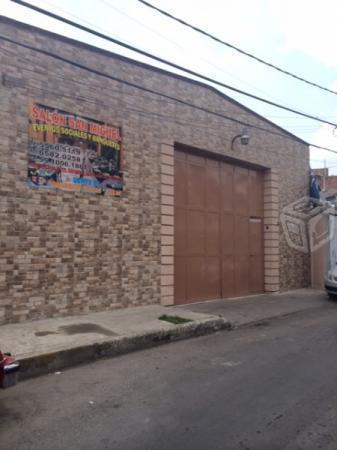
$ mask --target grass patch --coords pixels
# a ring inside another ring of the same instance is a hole
[[[157,318],[160,320],[169,322],[177,325],[187,323],[193,321],[190,319],[188,319],[177,316],[173,316],[165,314]]]

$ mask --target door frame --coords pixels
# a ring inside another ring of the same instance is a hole
[[[262,171],[263,173],[264,228],[263,232],[264,252],[264,292],[278,292],[280,288],[279,244],[280,240],[279,219],[279,179],[277,169],[259,165],[208,151],[172,141],[172,142],[160,144],[161,194],[161,223],[160,286],[160,303],[165,306],[174,305],[174,153],[175,149],[202,156],[227,162],[239,166]]]

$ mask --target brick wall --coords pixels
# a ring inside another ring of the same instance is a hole
[[[259,165],[278,175],[276,182],[273,175],[269,180],[277,185],[277,202],[265,200],[273,212],[269,237],[275,241],[275,232],[279,237],[277,252],[266,276],[266,284],[285,289],[307,286],[309,279],[309,256],[289,248],[278,226],[279,209],[306,193],[308,189],[309,153],[307,146],[298,141],[254,130],[250,131],[251,139],[248,146],[235,145],[231,150],[231,139],[243,130],[240,125],[96,75],[0,39],[0,64],[2,76],[0,107],[0,323],[130,306],[172,302],[173,258],[172,254],[173,228],[171,212],[173,208],[173,171],[171,146],[177,142]],[[28,104],[29,100],[123,127],[125,190],[120,198],[115,198],[60,191],[43,192],[30,189],[26,183],[27,156]],[[0,24],[2,35],[49,51],[112,75],[280,133],[278,128],[211,89],[108,54],[2,18]],[[275,279],[273,274],[278,264],[279,278]]]
[[[332,175],[325,177],[325,190],[337,190],[337,176],[335,175]],[[322,189],[322,185],[321,183],[321,187]]]
[[[318,169],[312,169],[311,172],[314,175],[319,178],[320,187],[323,192],[326,191],[331,191],[331,193],[335,193],[333,192],[337,190],[337,176],[335,175],[329,175],[329,169],[327,168],[322,168]]]

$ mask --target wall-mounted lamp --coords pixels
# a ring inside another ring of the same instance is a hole
[[[243,132],[235,136],[232,140],[231,145],[231,149],[234,150],[234,144],[236,140],[240,139],[240,143],[243,145],[248,145],[249,143],[250,137],[246,129],[244,129]]]

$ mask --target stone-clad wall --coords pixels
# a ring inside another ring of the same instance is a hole
[[[231,138],[242,131],[241,125],[113,81],[0,39],[0,67],[2,78],[0,95],[0,323],[130,306],[160,303],[161,281],[161,149],[163,143],[178,142],[277,170],[279,183],[279,207],[284,206],[308,192],[309,150],[300,141],[252,130],[250,145],[231,148]],[[29,100],[122,127],[123,133],[125,190],[120,198],[116,198],[60,191],[41,192],[28,187],[26,182],[28,129],[28,104]],[[20,42],[41,48],[122,79],[127,80],[247,122],[282,133],[280,129],[211,89],[126,60],[21,24],[1,17],[0,34]],[[306,286],[309,279],[309,256],[289,249],[280,230],[279,262],[281,290]]]

